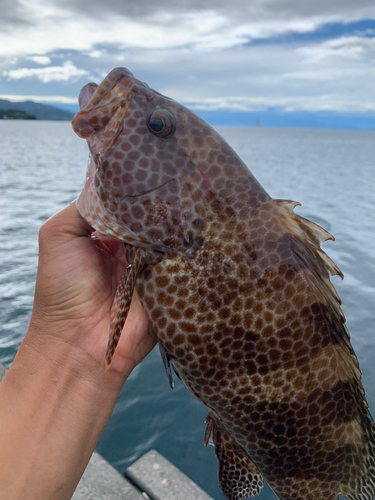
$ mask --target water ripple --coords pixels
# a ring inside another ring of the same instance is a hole
[[[375,190],[374,162],[375,154],[375,132],[315,131],[290,129],[238,128],[219,128],[223,134],[241,156],[270,195],[276,198],[292,199],[303,203],[297,210],[300,215],[310,218],[333,234],[337,241],[324,243],[323,248],[343,271],[346,276],[344,282],[334,278],[334,283],[343,301],[343,308],[364,376],[363,381],[373,413],[375,408],[373,353],[375,348],[373,302],[375,287],[375,220],[373,213]],[[0,172],[0,325],[0,360],[9,366],[28,327],[32,304],[38,253],[38,231],[44,221],[78,196],[84,179],[87,161],[87,146],[75,136],[67,122],[0,122]],[[98,445],[98,450],[120,471],[153,446],[218,500],[222,498],[216,480],[216,459],[212,449],[203,447],[205,409],[191,397],[176,378],[175,391],[170,390],[158,351],[154,350],[129,378],[121,394],[110,421]],[[275,498],[266,488],[259,498],[264,500]]]

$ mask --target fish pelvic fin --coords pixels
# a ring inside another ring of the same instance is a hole
[[[165,367],[166,372],[170,387],[173,391],[174,385],[173,377],[172,373],[170,361],[170,358],[163,344],[159,341],[159,348],[164,367]]]
[[[205,420],[207,426],[205,436],[205,445],[209,444],[213,444],[215,448],[215,453],[218,459],[218,481],[224,496],[228,500],[241,500],[258,495],[262,489],[263,485],[263,480],[259,471],[253,462],[241,448],[228,436],[223,431],[217,423],[213,415],[210,411]]]
[[[147,260],[147,252],[143,249],[140,248],[133,252],[134,258],[133,263],[129,265],[119,282],[116,291],[111,310],[110,330],[104,367],[104,371],[108,370],[110,366],[124,326],[130,307],[135,285],[136,279],[139,273],[148,261]]]

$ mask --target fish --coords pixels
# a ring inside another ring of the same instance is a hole
[[[90,83],[82,88],[79,99],[80,110],[72,120],[73,131],[88,142],[89,160],[85,183],[77,202],[79,212],[95,230],[123,242],[129,266],[119,283],[111,311],[111,323],[105,367],[109,367],[125,321],[135,289],[156,335],[169,382],[173,388],[172,369],[193,396],[208,408],[204,443],[214,445],[218,463],[218,481],[226,500],[242,500],[259,494],[265,480],[279,500],[336,500],[341,493],[347,500],[371,500],[375,493],[375,439],[374,426],[361,381],[361,373],[340,306],[341,302],[330,280],[334,274],[343,277],[340,270],[321,248],[321,243],[333,237],[321,227],[293,212],[298,202],[271,198],[240,158],[218,132],[192,111],[141,82],[126,68],[114,68],[100,85]]]

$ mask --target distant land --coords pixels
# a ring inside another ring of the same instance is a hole
[[[375,112],[359,113],[354,112],[350,113],[330,111],[311,112],[305,111],[286,111],[281,108],[275,107],[257,111],[234,111],[224,110],[208,111],[196,109],[188,103],[184,104],[191,109],[213,126],[240,126],[255,127],[253,126],[267,127],[324,129],[351,130],[375,130]],[[55,104],[61,108],[76,113],[79,111],[78,105],[70,104]]]
[[[0,109],[0,119],[6,119],[27,120],[36,120],[36,117],[25,112],[24,111],[11,109],[5,110]]]
[[[375,112],[360,113],[356,112],[346,112],[324,111],[319,112],[297,111],[288,111],[275,107],[257,111],[241,111],[217,110],[210,111],[195,109],[187,102],[187,106],[213,126],[222,126],[267,127],[325,129],[350,130],[375,130]],[[13,102],[0,99],[0,109],[18,109],[35,116],[39,120],[71,120],[79,110],[78,104],[47,103],[42,104],[30,101],[20,102]]]
[[[226,126],[244,126],[300,128],[320,129],[355,130],[375,130],[375,112],[359,113],[347,113],[330,111],[322,112],[286,111],[276,108],[270,108],[266,110],[246,112],[213,111],[193,110],[199,115],[212,125],[215,126],[221,125]]]
[[[6,100],[0,99],[0,110],[8,111],[6,110],[22,111],[29,115],[33,115],[38,120],[71,120],[74,115],[71,111],[65,110],[58,107],[42,104],[31,101],[17,102]]]

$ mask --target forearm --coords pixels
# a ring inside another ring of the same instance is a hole
[[[41,346],[42,339],[47,337],[35,335],[35,331],[29,331],[12,365],[0,386],[0,500],[37,499],[70,499],[111,413],[126,376],[116,372],[103,373],[103,366],[89,356],[84,350],[54,338]]]

